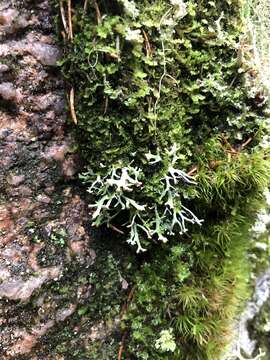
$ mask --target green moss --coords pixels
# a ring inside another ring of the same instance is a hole
[[[246,60],[241,41],[243,30],[241,1],[195,1],[177,2],[140,0],[135,2],[124,0],[107,2],[100,0],[97,8],[90,3],[87,13],[83,14],[82,2],[78,2],[74,10],[74,40],[66,46],[65,58],[60,63],[68,84],[75,88],[78,125],[76,129],[86,168],[82,178],[92,195],[93,225],[117,225],[124,233],[123,238],[139,252],[148,251],[142,259],[142,266],[133,277],[138,288],[126,316],[125,325],[128,335],[124,359],[215,359],[223,352],[230,337],[230,327],[241,302],[248,294],[247,284],[250,264],[246,255],[251,242],[249,232],[257,212],[263,204],[263,191],[269,184],[270,167],[267,149],[259,146],[268,126],[264,89],[250,78],[254,70]],[[161,344],[164,334],[170,338],[168,350]]]
[[[76,90],[76,108],[78,120],[77,132],[80,139],[81,152],[90,168],[83,177],[96,199],[93,206],[97,210],[94,214],[95,224],[110,223],[124,209],[128,210],[127,230],[129,234],[128,242],[140,249],[151,247],[153,240],[164,241],[176,231],[186,231],[186,223],[201,224],[200,218],[190,210],[203,196],[217,191],[225,193],[234,201],[244,193],[266,183],[265,174],[269,166],[264,159],[265,154],[256,148],[265,130],[264,109],[257,101],[257,93],[244,84],[246,67],[241,50],[237,51],[242,28],[240,2],[221,2],[216,4],[202,1],[182,3],[181,7],[160,1],[153,2],[139,1],[133,9],[134,14],[129,13],[128,2],[114,1],[108,6],[100,0],[99,11],[105,16],[97,26],[94,7],[85,17],[79,5],[74,17],[75,36],[61,64],[66,79]],[[186,174],[193,165],[199,168],[198,184],[204,193],[198,192],[195,184]],[[242,149],[242,145],[248,138],[252,138],[252,146]],[[244,153],[236,157],[238,150]],[[259,171],[265,169],[261,176]]]
[[[249,267],[243,255],[247,249],[248,226],[244,225],[248,219],[244,218],[240,221],[238,212],[233,226],[225,230],[230,244],[221,246],[218,233],[202,232],[194,236],[193,244],[185,245],[166,246],[153,254],[153,259],[145,264],[137,275],[136,281],[138,288],[135,298],[130,307],[127,323],[130,328],[130,339],[128,347],[131,354],[137,359],[216,359],[218,355],[224,351],[224,347],[230,338],[230,331],[232,323],[232,318],[235,314],[240,301],[244,300],[248,293],[247,283]],[[176,340],[177,350],[172,354],[161,354],[155,346],[160,331],[171,327]],[[221,234],[223,229],[228,224],[221,224],[219,234]]]

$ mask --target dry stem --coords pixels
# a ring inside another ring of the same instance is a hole
[[[151,56],[152,52],[151,43],[150,45],[149,39],[145,31],[143,29],[142,32],[144,37],[145,43],[146,56],[148,57]]]
[[[70,41],[71,40],[73,40],[73,34],[72,17],[72,11],[71,0],[68,0],[68,19],[69,29],[68,33]]]
[[[124,232],[113,225],[111,224],[109,224],[109,228],[110,228],[116,232],[122,235],[126,235],[125,234]]]
[[[250,137],[241,145],[241,149],[245,148],[252,140],[252,137]]]
[[[93,0],[94,7],[96,12],[96,18],[98,26],[100,23],[101,25],[102,19],[100,11],[98,4],[96,0]]]
[[[127,302],[123,305],[122,310],[120,315],[120,319],[122,320],[134,295],[134,293],[136,288],[137,287],[133,286],[129,293],[127,300]],[[122,353],[123,355],[125,341],[127,337],[127,332],[126,330],[122,337],[117,360],[121,360],[122,358]]]
[[[119,348],[118,356],[117,360],[121,360],[122,359],[122,355],[124,350],[124,346],[127,335],[127,330],[123,335],[121,341],[120,350]]]
[[[78,122],[77,119],[76,113],[75,111],[74,100],[75,96],[74,92],[74,88],[73,87],[70,91],[70,110],[72,119],[76,126]]]
[[[189,172],[188,171],[187,175],[190,176],[197,172],[198,171],[198,167],[197,166],[193,166]]]
[[[60,8],[60,11],[62,23],[66,34],[70,33],[69,32],[65,16],[65,11],[64,9],[63,0],[60,0],[59,4]]]
[[[86,0],[84,1],[83,14],[85,15],[87,11],[88,5],[88,0]]]

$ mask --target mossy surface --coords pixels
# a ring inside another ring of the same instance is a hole
[[[44,303],[50,303],[50,299],[54,299],[56,309],[70,308],[70,304],[76,304],[76,311],[64,321],[55,326],[41,337],[33,352],[40,359],[55,359],[61,355],[64,359],[97,360],[104,360],[113,359],[118,352],[122,334],[120,316],[130,287],[132,286],[133,274],[138,267],[138,263],[131,252],[125,246],[115,246],[114,241],[107,240],[113,235],[109,232],[105,232],[102,236],[98,233],[92,234],[96,240],[91,244],[95,251],[95,260],[87,266],[74,259],[72,264],[67,264],[60,279],[47,284],[44,293]],[[30,303],[21,307],[23,311],[28,307],[34,317],[39,305],[35,305],[39,298],[38,292]],[[46,321],[54,319],[54,312],[52,307],[52,318],[47,314]],[[21,360],[28,359],[28,355],[19,357]],[[58,253],[51,258],[59,257]]]
[[[99,226],[105,223],[124,233],[121,238],[131,244],[137,252],[146,251],[141,266],[132,277],[137,287],[123,323],[126,338],[123,359],[179,359],[217,360],[230,339],[232,322],[241,302],[247,295],[249,264],[247,254],[250,244],[249,231],[264,201],[263,192],[269,184],[270,167],[267,148],[260,144],[269,127],[267,104],[264,89],[256,81],[256,70],[248,58],[243,40],[242,2],[238,1],[136,1],[121,0],[109,2],[99,1],[90,3],[87,10],[83,12],[83,2],[77,2],[73,12],[74,39],[66,45],[65,57],[60,64],[68,84],[75,89],[76,99],[75,105],[78,121],[76,129],[80,144],[81,153],[85,161],[85,171],[82,177],[92,195],[93,224]],[[117,350],[114,355],[107,354],[108,358],[117,358]]]

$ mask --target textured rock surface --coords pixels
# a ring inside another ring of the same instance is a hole
[[[79,304],[90,297],[90,284],[86,281],[77,281],[80,275],[93,265],[95,256],[86,227],[87,219],[87,208],[79,193],[72,186],[73,178],[78,169],[78,158],[70,151],[72,142],[66,131],[65,98],[61,80],[55,66],[60,54],[52,35],[53,19],[48,1],[21,1],[0,1],[0,250],[0,359],[49,359],[51,355],[43,350],[41,338],[73,317]],[[76,267],[76,279],[71,278],[71,272]],[[62,359],[56,353],[52,359]],[[67,278],[70,292],[66,290]]]
[[[270,274],[268,269],[268,279],[266,279],[266,275],[264,278],[267,283],[268,288],[265,294],[268,294],[268,297],[263,304],[259,310],[256,315],[249,324],[249,332],[252,344],[256,345],[255,346],[255,350],[253,351],[253,355],[258,353],[259,349],[264,355],[260,360],[268,360],[270,357],[270,290],[269,292],[270,286]]]
[[[268,268],[255,279],[253,296],[247,303],[235,326],[234,332],[235,332],[232,343],[221,360],[254,359],[268,360],[270,352],[269,338],[270,326],[269,310],[270,302],[270,269]]]

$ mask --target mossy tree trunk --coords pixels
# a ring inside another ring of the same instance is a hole
[[[88,223],[88,211],[84,194],[76,184],[75,176],[80,166],[78,155],[74,151],[76,145],[66,126],[66,107],[64,87],[56,63],[62,56],[56,43],[55,18],[54,6],[48,1],[19,1],[0,1],[0,212],[0,344],[0,359],[33,360],[79,359],[94,358],[87,355],[91,343],[97,338],[103,343],[117,327],[113,320],[108,325],[101,309],[104,303],[113,308],[114,302],[119,301],[123,280],[119,279],[120,268],[108,250],[93,250],[93,242]],[[100,289],[107,283],[112,284],[112,294]],[[87,308],[93,299],[93,310]],[[91,319],[85,317],[86,312],[91,313]]]
[[[72,88],[76,98],[72,116],[76,123],[76,141],[71,130],[67,128],[64,87],[56,66],[61,54],[55,42],[53,5],[46,1],[3,1],[0,5],[1,58],[0,71],[0,140],[1,156],[0,237],[2,246],[0,269],[1,322],[3,326],[1,341],[3,359],[79,359],[85,359],[217,360],[230,340],[232,322],[242,299],[247,295],[249,232],[257,211],[263,202],[263,192],[269,183],[270,168],[267,151],[260,144],[267,131],[267,110],[264,90],[254,77],[256,70],[246,57],[240,1],[164,1],[132,0],[62,2],[62,17],[67,23],[63,32],[65,53],[61,61],[68,94]],[[81,177],[89,188],[87,194],[76,176],[83,166],[84,173]],[[94,234],[87,205],[88,199],[92,209],[92,224],[102,228]]]
[[[246,255],[250,244],[250,231],[258,211],[265,201],[263,193],[269,184],[270,167],[268,152],[269,144],[265,148],[263,140],[269,131],[266,91],[258,80],[248,38],[244,36],[243,1],[233,0],[208,1],[116,0],[109,3],[103,0],[74,3],[71,20],[74,37],[70,37],[70,26],[66,32],[65,53],[61,64],[68,87],[75,91],[75,106],[78,122],[76,129],[80,143],[80,151],[86,166],[81,177],[91,194],[92,222],[97,227],[104,225],[116,229],[122,236],[118,242],[125,241],[138,253],[144,253],[142,266],[133,278],[137,289],[124,320],[125,350],[122,356],[128,359],[217,359],[224,350],[232,335],[231,326],[240,304],[247,294],[247,282],[250,264]]]

